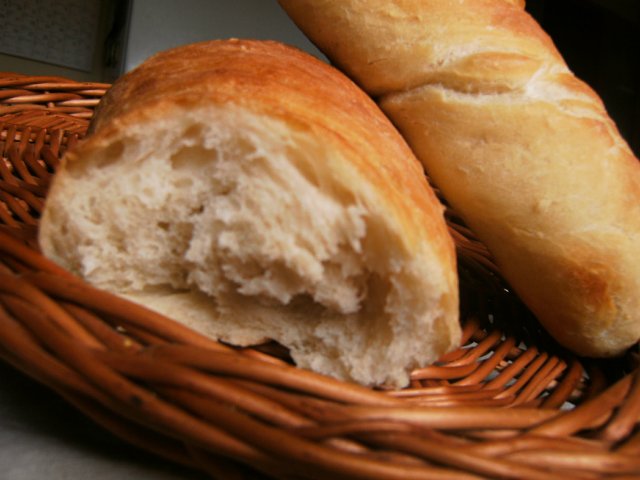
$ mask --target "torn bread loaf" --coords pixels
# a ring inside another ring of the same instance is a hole
[[[548,36],[524,9],[524,0],[279,0],[290,16],[330,59],[372,95],[407,140],[435,184],[493,254],[504,276],[551,334],[561,343],[583,356],[610,356],[622,353],[640,339],[640,165],[605,110],[600,98],[570,71]]]
[[[208,335],[236,345],[252,345],[272,338],[287,347],[298,366],[361,384],[400,386],[407,384],[410,370],[434,361],[459,343],[458,292],[454,246],[443,218],[443,209],[428,185],[420,165],[405,142],[374,103],[347,78],[328,65],[296,49],[267,41],[220,40],[181,47],[158,54],[116,82],[104,97],[91,124],[90,135],[66,156],[49,192],[38,237],[44,254],[98,287],[130,298]]]

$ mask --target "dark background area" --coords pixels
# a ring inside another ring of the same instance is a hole
[[[592,87],[602,98],[611,117],[615,120],[622,135],[628,141],[636,156],[640,156],[640,0],[527,0],[527,9],[551,37],[573,72]]]

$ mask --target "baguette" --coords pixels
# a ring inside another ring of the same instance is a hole
[[[563,345],[582,355],[595,357],[616,356],[637,342],[640,336],[640,164],[608,115],[600,98],[571,72],[549,37],[524,9],[524,0],[279,0],[286,12],[329,59],[378,101],[379,105],[403,134],[435,184],[492,253],[504,277],[550,333]]]
[[[44,254],[94,285],[139,302],[205,334],[236,345],[251,345],[272,339],[288,347],[297,366],[365,385],[406,386],[410,370],[434,361],[461,341],[455,249],[444,220],[443,209],[427,182],[421,166],[396,129],[368,96],[337,70],[296,49],[268,41],[219,40],[163,51],[117,81],[102,99],[85,140],[64,158],[46,202],[38,238]]]

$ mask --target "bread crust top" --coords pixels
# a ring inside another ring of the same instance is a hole
[[[141,116],[160,115],[173,104],[189,105],[233,103],[249,110],[279,118],[302,130],[311,130],[326,138],[327,142],[338,144],[341,152],[352,152],[348,159],[361,175],[383,192],[387,205],[402,222],[403,237],[412,251],[426,238],[449,265],[455,265],[455,246],[442,219],[443,207],[431,189],[426,186],[422,167],[405,141],[371,99],[349,79],[325,63],[297,49],[278,42],[233,39],[201,42],[161,52],[127,74],[106,93],[90,126],[91,135],[82,149],[101,148],[102,139],[138,123]],[[82,152],[70,155],[68,161],[83,158]]]

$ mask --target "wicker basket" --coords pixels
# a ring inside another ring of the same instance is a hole
[[[640,478],[640,390],[634,352],[613,362],[588,362],[569,355],[547,338],[517,299],[508,291],[485,250],[450,211],[448,220],[459,247],[464,343],[436,364],[413,372],[411,386],[399,391],[370,390],[294,368],[283,348],[272,343],[249,349],[236,349],[214,342],[168,319],[126,301],[94,289],[42,257],[35,242],[38,221],[48,185],[63,153],[83,136],[93,109],[109,85],[77,83],[63,79],[0,74],[0,313],[0,357],[61,395],[86,415],[125,440],[171,460],[199,469],[219,478],[254,478],[261,475],[280,478],[449,478],[456,479],[489,478],[547,479]]]

